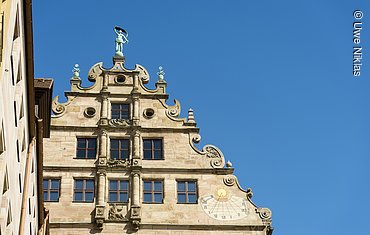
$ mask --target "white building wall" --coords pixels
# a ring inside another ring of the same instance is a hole
[[[0,68],[0,137],[0,146],[4,147],[0,152],[0,224],[1,234],[37,234],[37,203],[36,166],[30,168],[31,174],[29,180],[29,187],[25,190],[24,185],[25,170],[27,155],[30,141],[29,136],[29,131],[27,101],[27,79],[34,79],[26,77],[25,48],[23,17],[23,2],[19,0],[5,0],[0,3],[0,8],[4,15],[2,26],[3,46]],[[19,232],[21,213],[22,197],[25,192],[27,197],[25,222],[23,232]],[[35,145],[31,151],[32,164],[36,165],[36,152]]]

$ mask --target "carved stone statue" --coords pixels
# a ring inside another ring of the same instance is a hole
[[[123,56],[123,44],[128,43],[128,34],[125,30],[118,26],[116,26],[115,25],[114,30],[117,35],[115,42],[116,44],[115,55],[118,56]]]

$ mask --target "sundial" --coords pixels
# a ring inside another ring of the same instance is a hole
[[[248,216],[249,212],[248,203],[247,199],[231,195],[227,189],[222,187],[223,188],[218,188],[215,194],[207,195],[200,198],[200,204],[205,213],[212,218],[218,220],[236,220],[241,219]]]

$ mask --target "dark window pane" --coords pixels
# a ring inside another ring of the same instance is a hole
[[[117,188],[118,184],[117,180],[111,180],[109,183],[109,189],[112,190],[117,190],[118,188],[118,186]]]
[[[88,150],[88,156],[86,156],[90,159],[92,159],[96,157],[96,151],[94,150]]]
[[[119,112],[115,111],[112,111],[112,117],[110,118],[115,119],[119,119]]]
[[[128,181],[120,181],[120,189],[123,190],[128,190]]]
[[[121,148],[124,149],[128,149],[129,147],[129,141],[127,140],[121,140]]]
[[[85,201],[88,202],[92,202],[94,197],[94,194],[91,192],[86,192],[85,195]]]
[[[178,193],[178,203],[186,203],[186,195],[182,193]]]
[[[121,191],[120,196],[120,201],[123,202],[127,202],[128,200],[128,194],[126,193],[122,193]]]
[[[109,201],[114,202],[116,202],[118,200],[117,197],[117,193],[113,192],[110,192],[109,195]]]
[[[151,149],[151,140],[143,140],[144,149]]]
[[[44,196],[44,201],[48,201],[48,192],[46,191],[45,190],[43,194]]]
[[[161,149],[162,147],[162,140],[158,139],[154,139],[156,140],[153,140],[154,144],[154,149]]]
[[[144,202],[152,202],[152,195],[148,193],[144,193]]]
[[[117,150],[111,150],[111,154],[110,158],[113,159],[118,159],[119,157],[119,151]]]
[[[154,202],[158,203],[162,203],[163,197],[162,198],[162,193],[155,193],[154,196]]]
[[[124,150],[122,151],[121,152],[121,159],[127,159],[129,156],[129,151],[128,150]]]
[[[94,189],[94,181],[92,180],[86,180],[86,189]]]
[[[84,150],[77,150],[77,158],[86,158],[86,150],[82,149]]]
[[[118,140],[111,140],[111,149],[118,149],[119,144],[118,146]]]
[[[188,202],[191,203],[196,203],[197,202],[197,198],[195,194],[189,194],[188,197]]]
[[[43,180],[43,188],[46,189],[48,188],[48,180]]]
[[[191,182],[188,182],[188,191],[195,192],[196,190],[196,184],[193,180],[193,182],[189,181]]]
[[[152,159],[151,152],[152,154],[151,150],[144,150],[144,159]]]
[[[160,150],[155,150],[154,153],[154,159],[162,159],[162,151]]]
[[[185,182],[178,182],[178,185],[177,190],[183,192],[185,191]]]
[[[82,189],[83,187],[83,181],[81,180],[76,180],[75,183],[75,188],[78,189]]]
[[[82,201],[82,193],[80,192],[75,192],[75,196],[74,200],[77,201]]]
[[[152,189],[152,182],[150,181],[144,181],[144,191],[151,191]]]
[[[77,147],[80,148],[86,148],[86,139],[77,139]]]
[[[88,139],[88,148],[96,148],[96,139]]]
[[[54,189],[58,189],[59,187],[59,180],[51,180],[51,188]]]
[[[154,191],[159,192],[157,191],[161,192],[162,190],[162,182],[158,181],[155,181],[154,184]]]
[[[59,195],[59,193],[57,192],[50,192],[50,201],[58,201]]]

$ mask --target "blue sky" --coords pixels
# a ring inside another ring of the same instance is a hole
[[[68,90],[72,67],[76,63],[80,64],[82,77],[86,78],[88,69],[97,62],[103,61],[106,67],[110,67],[114,49],[114,25],[120,25],[129,32],[129,44],[125,46],[126,66],[132,69],[136,63],[142,64],[152,76],[150,87],[155,83],[159,64],[164,67],[170,96],[169,104],[175,98],[180,100],[184,117],[188,108],[193,108],[202,137],[201,145],[212,143],[222,150],[226,159],[232,162],[240,182],[244,188],[251,187],[254,193],[253,201],[259,206],[268,207],[273,211],[274,235],[336,235],[363,234],[367,232],[370,186],[370,104],[370,50],[370,3],[366,1],[352,1],[316,0],[301,2],[291,0],[273,1],[163,1],[33,1],[35,70],[35,77],[50,77],[55,79],[54,94],[63,96],[63,91]],[[364,13],[360,44],[363,48],[363,57],[360,78],[352,76],[353,24],[355,20],[352,14],[358,8]],[[85,78],[84,85],[89,85]]]

